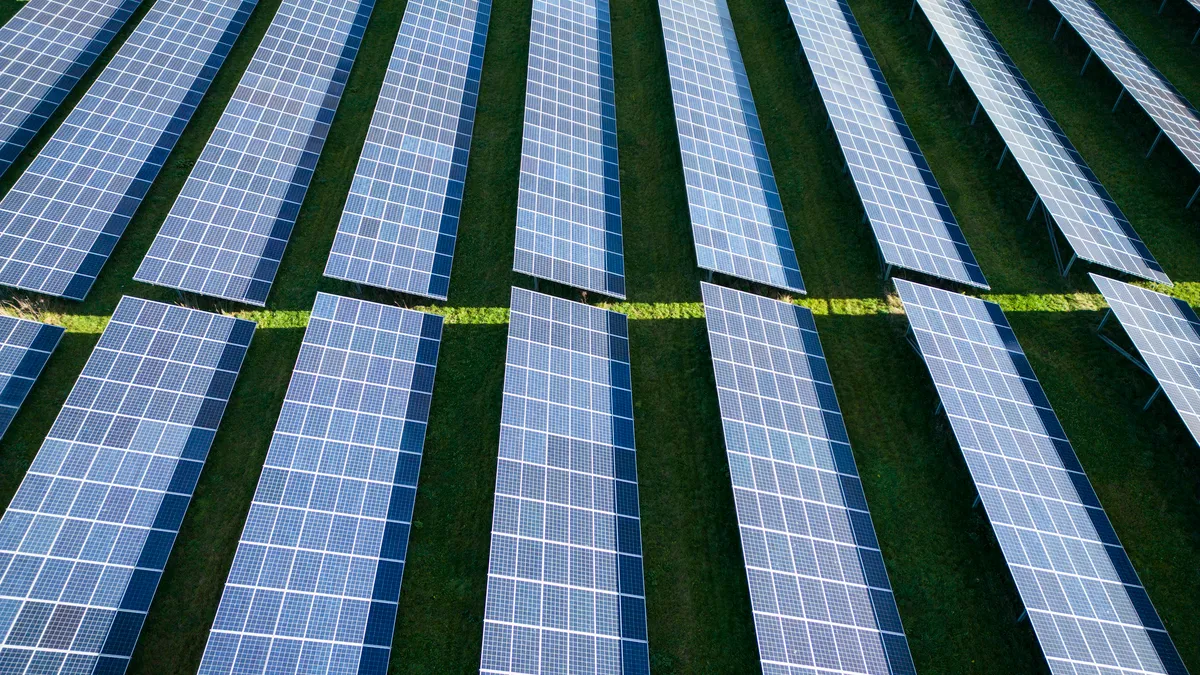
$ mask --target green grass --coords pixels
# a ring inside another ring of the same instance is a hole
[[[530,12],[529,0],[495,0],[449,304],[436,305],[325,279],[322,271],[403,11],[403,0],[379,0],[266,310],[250,312],[232,304],[186,295],[187,304],[256,319],[258,331],[138,644],[131,673],[194,673],[228,571],[313,298],[318,289],[386,302],[404,301],[447,317],[393,652],[392,672],[457,673],[477,669],[482,626],[509,287],[530,282],[510,271]],[[878,274],[874,244],[852,184],[840,174],[841,158],[782,0],[729,0],[809,294],[796,301],[814,310],[917,666],[922,673],[1027,673],[1046,669],[1027,623],[1015,624],[1020,605],[987,522],[971,505],[973,490],[922,364],[904,342],[905,319]],[[1033,193],[1013,162],[995,171],[1001,141],[987,123],[967,125],[974,102],[961,78],[947,88],[949,60],[940,46],[926,54],[927,23],[908,20],[904,0],[851,0],[852,7],[992,286],[986,296],[1004,307],[1130,555],[1187,663],[1200,670],[1200,467],[1196,446],[1166,402],[1139,410],[1154,384],[1092,334],[1103,306],[1079,265],[1066,281],[1056,276],[1044,225],[1024,220]],[[618,124],[629,301],[610,305],[630,317],[652,669],[657,673],[757,672],[757,653],[719,425],[657,10],[653,0],[628,0],[612,5]],[[1111,116],[1117,86],[1099,64],[1077,77],[1086,50],[1074,34],[1048,41],[1057,17],[1041,2],[1028,14],[1020,0],[979,0],[976,6],[1177,284],[1171,293],[1200,305],[1200,209],[1181,209],[1196,184],[1195,174],[1167,143],[1142,160],[1156,129],[1130,101]],[[120,296],[127,293],[174,303],[179,295],[130,280],[268,25],[279,1],[263,0],[85,303],[67,303],[11,292],[14,309],[68,326],[68,333],[0,446],[0,503],[10,499]],[[1101,4],[1188,98],[1200,102],[1199,48],[1186,45],[1195,24],[1179,6],[1158,17],[1154,0],[1099,0]],[[96,67],[0,183],[5,192],[99,71]],[[0,0],[0,20],[18,9],[15,0]]]

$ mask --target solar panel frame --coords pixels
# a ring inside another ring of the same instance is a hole
[[[622,299],[626,298],[609,0],[533,0],[513,271]]]
[[[447,299],[491,8],[491,0],[413,0],[408,4],[324,274],[331,277],[438,299]]]
[[[139,268],[134,277],[138,281],[259,306],[264,306],[333,120],[374,5],[374,0],[284,0]]]
[[[180,136],[258,0],[165,0],[156,2],[46,145],[0,202],[0,284],[74,300],[84,299]]]
[[[804,294],[805,289],[738,44],[725,0],[659,0],[659,11],[674,102],[674,111],[687,191],[697,263],[698,267]]]
[[[2,438],[65,332],[65,328],[0,314],[0,438]]]
[[[0,169],[1,177],[140,5],[141,0],[42,0],[25,3],[0,30]]]
[[[480,672],[484,674],[550,672],[649,674],[649,666],[627,322],[624,314],[513,287],[512,296]]]
[[[200,675],[259,673],[357,673],[383,675],[387,671],[418,477],[442,331],[442,316],[319,292],[304,337],[281,412],[199,670]]]
[[[1053,673],[1099,672],[1123,675],[1159,674],[1186,675],[1187,671],[1135,571],[1002,310],[994,303],[897,279],[895,283],[915,338],[915,346],[929,371],[1036,636]]]
[[[911,131],[850,8],[845,0],[787,0],[787,7],[843,155],[876,240],[879,253],[886,266],[902,268],[985,289],[989,287],[965,236]]]
[[[117,307],[0,522],[0,669],[7,673],[92,672],[120,675],[126,668],[255,329],[254,322],[125,296]]]
[[[960,72],[1034,189],[1038,199],[1080,259],[1146,279],[1167,284],[1172,283],[1136,231],[1033,90],[969,0],[913,0],[920,6]]]

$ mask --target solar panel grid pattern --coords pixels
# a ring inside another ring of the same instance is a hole
[[[764,675],[814,675],[818,673],[916,673],[908,647],[811,312],[806,308],[709,284],[701,285],[730,471]]]
[[[481,666],[481,673],[582,673],[640,675],[649,671],[627,322],[623,314],[515,288],[512,295]]]
[[[126,667],[255,328],[252,322],[125,296],[118,305],[0,523],[0,671],[7,673],[123,673]]]
[[[0,438],[5,433],[50,356],[58,344],[65,330],[61,327],[18,318],[0,315]]]
[[[804,292],[804,286],[730,16],[724,0],[659,0],[659,5],[697,259],[699,267],[793,291]]]
[[[0,203],[0,284],[82,301],[158,173],[243,26],[257,0],[165,0],[154,5],[81,100]]]
[[[1079,258],[1139,277],[1170,284],[1169,279],[1127,219],[1035,93],[968,0],[917,0],[947,50],[1049,213]]]
[[[514,262],[515,271],[624,299],[625,287],[609,1],[605,0],[533,0]]]
[[[1163,294],[1093,274],[1092,278],[1153,375],[1195,439],[1200,443],[1200,319],[1187,303]]]
[[[136,280],[260,306],[264,305],[358,50],[375,0],[286,0],[281,5],[215,129],[135,276]]]
[[[387,669],[443,321],[436,315],[321,293],[317,298],[199,671],[202,675],[268,673],[355,673],[384,675]]]
[[[1083,470],[1061,426],[998,304],[898,280],[896,285],[920,352],[929,370],[985,510],[1052,674],[1183,674],[1187,672]]]
[[[787,0],[788,8],[808,61],[885,263],[985,289],[987,282],[931,170],[915,140],[848,4],[839,0]]]
[[[456,239],[492,0],[415,0],[408,5],[324,275],[371,285],[446,300]]]
[[[0,176],[4,173],[140,4],[140,0],[32,0],[23,5],[0,30]]]

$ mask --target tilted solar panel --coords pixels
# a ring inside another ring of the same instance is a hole
[[[134,278],[142,282],[263,306],[276,273],[362,39],[375,0],[284,0],[239,84]]]
[[[140,4],[141,0],[29,0],[0,30],[0,176],[4,173],[82,77]]]
[[[257,0],[162,0],[156,2],[82,99],[0,203],[0,284],[82,301],[141,202],[233,44]]]
[[[27,395],[66,330],[62,327],[0,315],[0,438],[4,435]]]
[[[99,673],[121,675],[125,670],[256,326],[253,322],[126,296],[121,300],[0,523],[0,670],[6,673]]]
[[[515,271],[624,299],[625,287],[609,0],[533,0],[514,262]]]
[[[1183,420],[1193,437],[1200,443],[1200,320],[1193,309],[1184,301],[1140,287],[1092,274],[1091,278],[1137,349],[1148,369]]]
[[[675,117],[683,163],[698,267],[793,291],[804,293],[804,286],[740,52],[725,0],[658,0],[674,102]]]
[[[481,664],[481,673],[614,673],[636,675],[649,673],[627,322],[623,314],[515,288],[512,292],[505,382]]]
[[[855,185],[869,220],[885,265],[899,267],[974,286],[988,288],[987,282],[883,75],[848,4],[842,0],[787,0],[788,9]]]
[[[1170,284],[1170,280],[1131,225],[983,21],[969,0],[914,0],[919,4],[981,105],[1004,140],[1007,150],[1016,160],[1048,212],[1078,258],[1144,278]]]
[[[1115,532],[1000,307],[993,303],[896,279],[895,283],[915,338],[916,347],[927,366],[1037,638],[1053,673],[1160,674],[1183,675],[1187,672]]]
[[[709,284],[702,284],[705,313],[762,668],[765,675],[816,673],[916,674],[811,311],[799,306]]]
[[[384,675],[388,664],[442,328],[440,316],[322,293],[317,297],[267,457],[200,666],[201,675],[352,673]]]
[[[492,0],[412,0],[408,5],[325,271],[325,276],[446,300],[459,219]]]

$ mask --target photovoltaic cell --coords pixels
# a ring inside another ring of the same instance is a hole
[[[121,300],[0,523],[0,670],[6,673],[100,673],[120,675],[125,670],[255,328],[254,322],[127,297]]]
[[[1079,462],[1076,455],[998,304],[896,279],[895,283],[915,338],[916,345],[929,370],[985,510],[1052,673],[1129,675],[1149,673],[1183,675],[1187,672]]]
[[[65,330],[61,327],[7,316],[0,315],[0,438],[5,433],[50,356],[58,344]]]
[[[802,293],[804,287],[744,66],[725,0],[658,0],[673,96],[676,124],[682,156],[698,267]]]
[[[201,675],[231,674],[352,673],[383,675],[387,670],[443,322],[440,316],[322,293],[317,297],[268,454],[200,666]]]
[[[135,276],[139,281],[260,306],[264,305],[335,113],[374,4],[374,0],[284,0],[198,160]]]
[[[515,288],[512,292],[508,345],[481,666],[481,673],[604,673],[634,675],[649,673],[627,322],[623,314]]]
[[[325,271],[325,276],[446,300],[459,219],[492,0],[412,0],[405,9],[405,15]]]
[[[806,308],[709,284],[702,284],[706,320],[763,675],[796,675],[811,673],[916,674],[811,311]]]
[[[157,1],[82,99],[0,203],[0,284],[82,301],[161,168],[241,30],[257,0],[161,0]]]
[[[53,113],[140,4],[140,0],[29,0],[0,30],[0,176],[4,173],[49,117]]]
[[[1200,319],[1186,302],[1140,287],[1092,274],[1092,278],[1149,369],[1195,439],[1200,443]]]
[[[533,4],[514,262],[515,271],[624,299],[625,288],[612,54],[612,40],[608,0],[534,0]]]
[[[884,264],[912,270],[977,287],[988,288],[986,280],[883,75],[848,4],[841,0],[787,0],[788,9],[855,185],[876,238]]]
[[[1170,280],[1112,199],[968,0],[917,0],[953,60],[1035,190],[1040,200],[1079,258],[1143,278],[1170,284]]]

